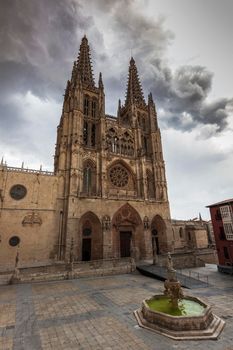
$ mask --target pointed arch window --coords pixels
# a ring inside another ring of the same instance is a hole
[[[117,153],[117,146],[118,140],[116,136],[114,138],[113,136],[112,143],[112,151],[113,153]]]
[[[96,193],[96,168],[94,164],[91,163],[93,162],[88,161],[84,163],[83,172],[83,192],[88,195],[95,195]]]
[[[88,124],[85,120],[84,122],[83,133],[83,139],[84,145],[87,145],[88,143]]]
[[[93,100],[92,103],[92,118],[96,118],[96,107],[97,105],[95,100]]]
[[[152,172],[149,170],[147,170],[147,182],[148,198],[151,199],[155,199],[155,188],[153,176]]]
[[[85,97],[84,100],[84,115],[87,116],[88,116],[89,112],[89,101],[88,97]]]
[[[96,143],[95,141],[96,139],[96,125],[94,124],[92,124],[91,129],[91,146],[94,147]]]

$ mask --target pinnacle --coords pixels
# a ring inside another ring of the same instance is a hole
[[[131,57],[130,62],[129,68],[128,83],[127,88],[125,105],[130,104],[134,104],[141,105],[145,106],[145,102],[141,85],[136,66],[135,61],[133,57]]]
[[[85,83],[90,86],[94,87],[95,85],[92,71],[92,67],[90,53],[90,49],[88,44],[88,40],[85,34],[81,42],[80,49],[77,62],[77,68],[80,73],[82,82]]]
[[[130,66],[131,66],[135,64],[135,61],[133,57],[131,57],[130,62]]]
[[[104,88],[102,77],[102,73],[100,71],[99,76],[99,88],[103,88],[102,89]]]

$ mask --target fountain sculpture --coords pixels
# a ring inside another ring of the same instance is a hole
[[[197,297],[189,295],[184,295],[180,282],[177,280],[176,271],[173,267],[173,263],[170,253],[168,253],[167,262],[167,278],[164,283],[164,294],[160,295],[155,295],[149,299],[143,300],[142,307],[134,312],[134,313],[139,325],[144,328],[149,329],[173,339],[180,340],[186,340],[190,339],[194,340],[207,339],[217,339],[221,332],[225,324],[225,322],[213,313],[210,306],[202,300]]]

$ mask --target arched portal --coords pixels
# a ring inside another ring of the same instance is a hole
[[[138,260],[145,256],[145,241],[143,233],[143,226],[142,221],[138,213],[132,206],[127,203],[123,206],[114,214],[112,222],[113,232],[113,255],[116,257],[127,257],[131,256]]]
[[[95,214],[91,212],[87,212],[81,217],[80,222],[80,230],[81,244],[80,255],[82,261],[86,261],[102,259],[103,257],[103,239],[101,225],[100,221]]]
[[[158,255],[167,251],[166,227],[166,225],[164,221],[161,216],[157,215],[152,219],[151,225],[151,229],[152,247],[154,252]]]

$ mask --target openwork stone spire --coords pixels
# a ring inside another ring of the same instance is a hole
[[[144,98],[142,89],[135,62],[133,58],[134,57],[131,57],[129,69],[128,82],[127,89],[127,93],[126,97],[125,106],[129,104],[135,104],[139,106],[145,106],[146,104]]]
[[[84,36],[81,43],[77,63],[77,67],[78,71],[81,76],[82,83],[86,83],[89,87],[90,86],[94,87],[95,85],[94,79],[93,77],[91,61],[90,55],[90,51],[87,38]]]

